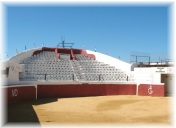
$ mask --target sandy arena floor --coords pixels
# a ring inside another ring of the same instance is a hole
[[[8,107],[8,122],[37,122],[43,126],[46,124],[161,124],[172,125],[172,97],[157,97],[135,96],[99,96],[95,97],[87,97],[65,98],[58,98],[44,99],[40,99],[36,101],[20,103]]]

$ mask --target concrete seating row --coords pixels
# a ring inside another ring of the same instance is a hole
[[[27,80],[25,79],[36,80],[46,79],[49,80],[73,80],[75,77],[77,80],[96,81],[126,81],[127,79],[127,75],[119,69],[117,69],[114,67],[109,65],[102,62],[99,62],[96,60],[91,59],[91,58],[81,54],[75,54],[76,58],[76,60],[63,60],[57,59],[54,52],[43,52],[26,59],[26,60],[22,61],[24,62],[25,73],[19,77],[22,80]],[[133,80],[131,79],[129,78],[129,80]]]
[[[73,80],[73,75],[58,75],[48,74],[50,75],[46,74],[48,75],[34,74],[26,74],[25,78],[24,76],[20,76],[20,80],[35,80],[33,81],[38,80]]]
[[[42,52],[38,54],[30,57],[23,61],[24,66],[25,70],[25,71],[21,76],[20,74],[20,79],[23,80],[37,80],[44,79],[44,78],[48,80],[72,80],[73,78],[73,74],[74,74],[71,66],[69,60],[58,60],[56,57],[54,52]]]
[[[62,65],[58,66],[54,65],[40,65],[36,66],[30,65],[29,66],[25,66],[25,69],[36,69],[34,68],[41,69],[61,69],[59,68],[67,69],[65,68],[70,69],[71,69],[70,65]]]
[[[90,81],[101,81],[99,80],[108,81],[126,81],[127,79],[127,75],[123,72],[119,70],[121,69],[116,69],[116,68],[107,64],[102,63],[104,62],[100,62],[93,60],[89,60],[83,59],[85,60],[78,60],[78,62],[80,66],[79,66],[83,76],[85,76],[85,80]]]
[[[91,60],[93,59],[82,54],[73,54],[76,56],[76,60]]]

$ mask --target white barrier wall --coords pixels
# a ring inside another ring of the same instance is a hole
[[[103,62],[110,65],[111,66],[113,66],[118,69],[121,69],[122,71],[129,72],[131,68],[131,65],[130,64],[120,60],[107,55],[101,53],[88,50],[86,50],[88,54],[94,54],[96,56],[96,60],[101,61],[99,62]]]

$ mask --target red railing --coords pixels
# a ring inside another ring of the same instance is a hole
[[[71,58],[71,59],[75,60],[76,58],[77,57],[73,54],[82,54],[95,60],[96,60],[96,58],[94,54],[89,54],[85,51],[87,50],[78,49],[74,49],[64,48],[50,48],[44,47],[40,50],[37,50],[33,52],[33,56],[34,55],[41,53],[43,51],[48,51],[55,52],[57,58],[60,59],[60,57],[59,53],[61,53],[70,54]]]

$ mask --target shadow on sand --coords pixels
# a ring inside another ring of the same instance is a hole
[[[6,124],[9,125],[17,125],[21,126],[19,125],[25,126],[23,125],[28,125],[32,126],[30,125],[40,126],[40,122],[36,113],[35,110],[34,110],[32,105],[38,105],[48,103],[55,102],[59,99],[55,98],[50,98],[48,99],[41,99],[33,101],[22,102],[9,105],[7,107],[5,117],[6,115],[6,122],[5,126]]]

